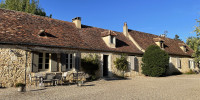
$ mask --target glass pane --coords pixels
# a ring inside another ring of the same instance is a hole
[[[72,59],[70,59],[70,63],[72,63]]]
[[[39,57],[43,57],[43,53],[39,53]]]
[[[70,54],[70,59],[72,59],[72,54]]]
[[[43,58],[39,58],[39,63],[43,63]]]
[[[70,63],[70,69],[72,69],[72,63]]]
[[[46,53],[46,58],[49,58],[49,53]]]
[[[42,69],[42,64],[39,64],[39,69]]]
[[[46,58],[45,63],[49,63],[49,59],[47,59]]]
[[[49,64],[45,64],[45,69],[48,69],[49,68]]]

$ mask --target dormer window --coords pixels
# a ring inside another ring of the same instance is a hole
[[[116,46],[116,35],[118,35],[114,32],[109,30],[110,31],[105,31],[101,33],[102,38],[107,45],[107,46],[111,48],[115,48]]]
[[[158,46],[163,49],[164,49],[165,45],[164,47],[164,40],[160,38],[155,38],[153,39]]]
[[[114,41],[115,37],[111,35],[110,38],[110,43],[112,44],[116,44],[114,43],[115,39]]]
[[[164,48],[164,41],[160,41],[160,47],[163,48]]]
[[[185,44],[183,43],[179,43],[179,47],[185,52],[187,52],[187,49]]]

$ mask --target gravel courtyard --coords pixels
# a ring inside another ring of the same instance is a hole
[[[200,98],[200,75],[180,75],[176,76],[164,77],[156,78],[140,76],[134,77],[133,79],[127,80],[102,80],[91,82],[88,83],[81,87],[77,87],[76,85],[64,86],[49,87],[41,88],[34,88],[32,87],[27,89],[27,91],[28,92],[22,93],[17,92],[16,88],[10,88],[0,89],[0,100],[26,100],[24,99],[31,100],[45,100],[43,99],[50,100],[96,100],[199,100]]]

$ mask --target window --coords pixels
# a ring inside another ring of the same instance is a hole
[[[189,62],[189,67],[190,69],[194,69],[195,68],[195,64],[193,60],[189,60],[188,64]]]
[[[163,48],[164,48],[164,42],[162,41],[160,41],[160,47]]]
[[[177,58],[177,67],[180,68],[181,68],[181,59],[179,58]]]
[[[73,67],[71,66],[73,66],[72,62],[73,56],[73,54],[66,54],[66,69],[72,69]]]
[[[39,60],[38,67],[39,65],[39,70],[44,70],[49,69],[49,53],[39,53]]]
[[[114,44],[114,36],[110,36],[110,43]]]

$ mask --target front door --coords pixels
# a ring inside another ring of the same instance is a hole
[[[103,74],[104,78],[106,76],[108,76],[108,55],[103,55]]]

